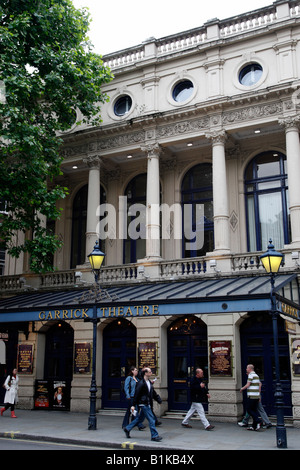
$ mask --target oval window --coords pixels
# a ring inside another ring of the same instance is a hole
[[[256,63],[252,63],[242,68],[242,69],[239,74],[239,83],[245,86],[252,86],[256,84],[260,79],[263,73],[263,71],[262,66]]]
[[[130,96],[126,95],[125,95],[121,97],[115,102],[114,108],[114,112],[116,116],[123,116],[129,112],[132,106],[132,100]]]
[[[193,83],[187,79],[176,84],[174,87],[172,95],[173,99],[177,102],[183,102],[190,98],[193,92],[194,88]]]

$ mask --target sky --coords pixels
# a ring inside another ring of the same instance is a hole
[[[91,15],[92,21],[90,28],[89,37],[94,46],[94,52],[103,55],[138,45],[151,36],[157,39],[201,26],[207,21],[213,18],[224,19],[273,4],[273,0],[252,0],[247,3],[236,0],[188,0],[185,4],[185,0],[71,0],[76,8],[87,7]]]

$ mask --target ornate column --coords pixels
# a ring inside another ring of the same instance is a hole
[[[156,143],[154,144],[150,144],[142,148],[143,151],[147,152],[147,178],[146,201],[146,258],[155,260],[161,257],[160,250],[160,185],[159,162],[159,156],[161,152],[160,146]]]
[[[83,160],[88,165],[89,169],[88,189],[87,212],[86,240],[86,260],[87,262],[87,257],[92,251],[94,247],[95,242],[98,238],[97,231],[97,226],[99,221],[98,208],[100,201],[100,171],[101,159],[99,155],[89,156]]]
[[[213,196],[214,218],[214,234],[215,246],[214,251],[219,251],[222,255],[230,252],[229,220],[228,203],[227,176],[226,175],[225,146],[226,136],[225,131],[219,131],[217,132],[212,132],[206,135],[207,138],[211,139],[212,143],[212,153],[213,175]]]
[[[300,247],[300,186],[299,182],[300,168],[300,152],[299,129],[300,116],[297,116],[288,118],[279,120],[280,124],[285,126],[286,140],[287,171],[288,175],[289,204],[291,227],[291,243]]]

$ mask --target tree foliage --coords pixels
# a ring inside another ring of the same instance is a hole
[[[34,272],[43,272],[52,269],[51,256],[60,245],[58,238],[42,224],[42,215],[49,220],[56,220],[60,214],[58,201],[66,195],[68,189],[55,184],[55,178],[61,174],[60,167],[61,162],[60,147],[62,143],[59,133],[68,130],[74,122],[74,112],[78,109],[84,117],[83,120],[92,124],[100,124],[100,106],[108,98],[101,92],[101,86],[112,79],[109,69],[105,68],[100,56],[94,53],[87,36],[90,19],[87,10],[76,10],[70,0],[2,0],[0,7],[0,96],[0,201],[5,205],[6,215],[2,217],[0,227],[1,246],[8,250],[10,255],[18,257],[22,251],[29,253],[31,268]],[[21,232],[32,235],[26,238],[24,243],[17,242],[16,234]]]

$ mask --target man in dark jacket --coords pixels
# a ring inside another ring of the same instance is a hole
[[[205,403],[210,396],[207,388],[203,380],[203,369],[196,369],[196,373],[195,377],[191,380],[191,399],[192,403],[190,408],[185,417],[182,423],[182,426],[189,428],[193,427],[188,424],[189,420],[195,412],[197,412],[206,430],[211,430],[215,427],[210,424],[205,416],[205,412],[202,403]]]
[[[142,379],[136,385],[135,394],[133,400],[133,405],[131,408],[133,412],[137,406],[140,408],[140,415],[135,418],[131,423],[124,428],[125,433],[127,438],[130,438],[130,430],[146,417],[148,421],[151,434],[151,440],[159,442],[163,439],[159,436],[155,426],[155,418],[151,409],[153,405],[153,399],[160,403],[162,401],[160,397],[154,389],[150,379],[152,372],[150,368],[144,368],[142,371]]]

